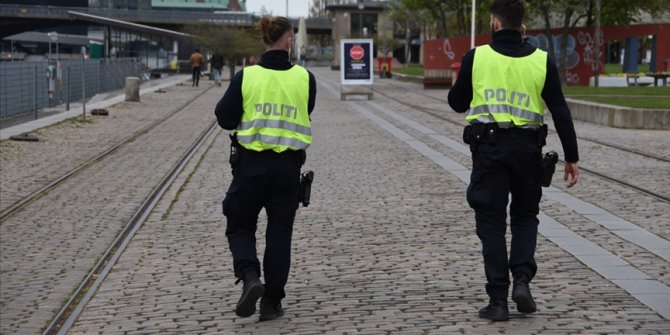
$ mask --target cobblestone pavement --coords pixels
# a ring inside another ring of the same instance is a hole
[[[284,303],[288,313],[276,321],[258,323],[256,317],[239,319],[232,312],[242,287],[233,285],[232,265],[224,234],[225,222],[219,205],[231,178],[227,163],[228,141],[222,130],[199,154],[147,222],[71,330],[72,334],[158,333],[293,334],[350,333],[373,334],[508,334],[661,334],[670,332],[670,322],[560,247],[541,236],[538,241],[539,272],[532,286],[540,310],[530,317],[513,312],[509,323],[491,323],[476,317],[477,309],[486,303],[479,242],[474,232],[473,215],[464,198],[466,183],[417,151],[418,141],[468,167],[468,156],[445,146],[376,111],[371,113],[402,129],[415,139],[400,140],[358,110],[375,111],[367,102],[341,102],[335,93],[337,73],[315,68],[320,83],[317,107],[313,115],[315,142],[309,150],[307,168],[316,172],[311,206],[300,209],[295,225],[292,270]],[[654,280],[667,282],[667,261],[614,235],[587,220],[570,207],[545,198],[541,206],[548,215],[612,252],[618,252]],[[604,199],[599,205],[632,199],[613,186],[586,175],[577,189],[568,191],[583,200]],[[633,207],[617,208],[617,214],[638,225],[655,221],[661,232],[668,229],[666,203],[650,203],[641,210]],[[401,109],[379,95],[376,102],[399,111],[456,141],[461,135],[454,126],[414,111]],[[419,86],[407,86],[407,90],[417,90]],[[263,239],[259,239],[259,250],[264,247]],[[423,103],[415,95],[413,103]],[[261,223],[259,234],[265,233]]]
[[[111,243],[145,198],[185,150],[214,118],[209,107],[222,93],[221,89],[198,89],[185,86],[174,86],[165,94],[154,93],[142,96],[142,103],[122,103],[110,108],[110,116],[105,119],[95,117],[89,122],[66,122],[38,131],[41,142],[33,143],[7,141],[2,143],[2,198],[12,199],[24,196],[58,176],[107,149],[128,136],[167,114],[199,93],[206,93],[183,111],[174,115],[162,124],[122,147],[90,168],[82,171],[0,224],[0,284],[2,320],[0,334],[23,334],[36,333],[46,326],[72,292]]]
[[[320,84],[316,110],[313,115],[315,143],[309,150],[306,168],[316,171],[311,206],[300,209],[295,223],[292,268],[284,302],[288,313],[278,320],[259,323],[256,317],[241,319],[233,313],[242,285],[235,286],[220,202],[232,177],[227,163],[228,140],[223,130],[215,133],[163,198],[72,328],[70,334],[210,334],[357,334],[669,334],[670,322],[613,281],[544,236],[538,237],[538,274],[532,285],[539,311],[528,317],[515,312],[511,300],[512,320],[496,324],[477,318],[477,310],[487,303],[479,242],[474,232],[473,214],[465,200],[465,182],[435,162],[440,155],[466,167],[471,166],[467,150],[446,144],[449,140],[460,143],[461,127],[376,94],[373,102],[340,102],[335,71],[313,69]],[[92,232],[103,235],[89,250],[104,249],[115,229],[105,231],[98,216],[121,217],[132,211],[118,206],[142,197],[129,191],[150,187],[159,170],[168,168],[170,157],[152,156],[153,166],[129,152],[117,155],[120,161],[139,162],[134,171],[145,171],[133,187],[119,188],[106,183],[97,187],[121,193],[99,201],[108,204],[104,207],[63,194],[39,200],[47,206],[78,209],[68,218],[53,220],[48,214],[25,216],[24,226],[2,223],[2,333],[38,333],[48,313],[59,308],[57,297],[65,298],[71,287],[62,290],[50,281],[68,275],[73,283],[80,279],[86,266],[69,269],[64,265],[85,263],[76,252],[61,253],[60,247],[76,242],[47,239],[31,250],[11,251],[21,245],[6,238],[6,232],[16,233],[27,244],[50,233],[47,226],[70,223],[73,239]],[[547,192],[540,206],[546,215],[634,266],[656,284],[669,286],[668,261],[647,243],[634,244],[593,221],[574,206]],[[666,240],[670,234],[669,204],[585,174],[578,186],[566,192]],[[576,122],[577,131],[667,157],[670,139],[666,132],[615,130]],[[445,91],[422,91],[419,85],[379,80],[375,87],[407,102],[439,111],[462,122],[447,106],[417,93],[446,97]],[[629,163],[626,179],[646,184],[644,171],[668,175],[668,164],[644,161],[643,167]],[[218,89],[199,98],[192,115],[212,114],[214,103],[224,90]],[[627,154],[609,152],[597,168],[616,170]],[[602,148],[581,142],[582,166],[588,166]],[[169,91],[172,107],[194,95],[190,86]],[[57,160],[91,142],[75,142],[57,146],[64,151],[43,161]],[[28,263],[36,274],[15,272],[13,264],[21,264],[23,255],[45,261]],[[132,152],[167,152],[159,141],[142,140],[142,147]],[[422,132],[382,110],[390,109],[436,133]],[[50,262],[61,262],[61,272],[54,276],[39,268]],[[21,152],[7,151],[2,142],[2,158],[15,164]],[[85,124],[75,128],[86,138],[102,130],[88,131],[95,125]],[[99,177],[130,166],[109,163]],[[135,116],[138,105],[121,105],[119,111]],[[258,236],[264,234],[265,214],[261,213]],[[85,186],[72,186],[76,193],[89,194]],[[554,133],[549,146],[560,149]],[[9,170],[2,169],[3,178],[12,180]],[[73,223],[90,220],[92,227]],[[264,240],[259,237],[259,250],[264,249]],[[565,188],[556,182],[558,191]]]

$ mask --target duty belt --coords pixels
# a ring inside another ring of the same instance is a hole
[[[486,143],[489,144],[495,144],[500,137],[510,138],[521,137],[528,138],[537,141],[538,145],[541,147],[546,144],[547,126],[543,125],[537,129],[530,129],[513,127],[507,128],[499,128],[496,123],[475,123],[465,127],[463,135],[463,141],[471,146],[471,151],[476,151],[477,145]]]
[[[298,151],[288,150],[280,153],[270,150],[260,151],[260,152],[247,149],[240,145],[235,134],[230,135],[231,143],[231,148],[229,162],[233,171],[236,169],[243,157],[248,158],[260,158],[283,159],[295,160],[299,168],[306,162],[306,154],[305,150],[296,150]]]
[[[268,150],[260,151],[249,150],[243,147],[241,147],[242,154],[243,156],[263,158],[289,159],[294,159],[305,150],[294,151],[292,150],[288,150],[278,153],[272,150]]]

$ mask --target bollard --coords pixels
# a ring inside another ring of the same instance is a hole
[[[140,86],[140,78],[136,77],[125,77],[125,101],[135,101],[140,102],[140,96],[139,92]]]

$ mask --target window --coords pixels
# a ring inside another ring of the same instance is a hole
[[[351,13],[351,33],[352,37],[372,37],[376,35],[377,31],[377,13]],[[365,30],[368,34],[364,34]]]

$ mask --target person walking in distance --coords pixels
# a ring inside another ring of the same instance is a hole
[[[213,78],[215,85],[220,87],[221,85],[221,79],[222,69],[224,65],[224,59],[223,55],[219,52],[214,52],[214,53],[211,58],[211,63]]]
[[[192,86],[198,87],[201,73],[201,68],[204,62],[203,56],[198,49],[194,49],[196,50],[190,55],[189,61],[192,67]]]
[[[281,302],[285,295],[285,287],[289,275],[291,244],[293,225],[299,201],[300,183],[300,169],[306,158],[305,150],[312,142],[310,115],[314,107],[316,95],[316,82],[313,74],[300,66],[291,64],[289,56],[294,39],[293,29],[288,18],[265,16],[260,19],[259,26],[265,51],[257,65],[246,67],[234,75],[226,91],[216,107],[215,112],[219,124],[223,129],[233,130],[230,162],[234,176],[223,202],[223,213],[227,219],[226,234],[233,259],[234,273],[238,280],[244,282],[241,295],[234,311],[239,317],[248,317],[256,313],[256,302],[260,298],[260,321],[271,320],[283,315],[284,311]],[[268,218],[265,238],[266,244],[263,260],[263,275],[265,286],[260,282],[261,268],[256,249],[256,235],[258,214],[264,207]]]
[[[536,274],[537,266],[534,256],[537,238],[539,205],[541,196],[542,152],[548,128],[544,123],[544,101],[550,111],[564,151],[566,163],[563,178],[571,188],[578,182],[578,150],[576,136],[570,112],[563,95],[555,62],[547,53],[534,47],[522,36],[524,5],[521,0],[494,0],[491,7],[492,42],[469,51],[463,56],[461,70],[454,85],[448,94],[448,102],[456,112],[465,113],[468,124],[463,133],[464,141],[470,145],[473,163],[470,183],[467,189],[467,202],[475,211],[476,232],[481,241],[489,305],[479,310],[479,317],[496,321],[505,321],[509,319],[508,299],[509,273],[513,274],[512,299],[520,313],[534,313],[537,309],[528,285]],[[512,236],[509,259],[506,246],[506,220],[508,199],[511,193],[510,226]]]

